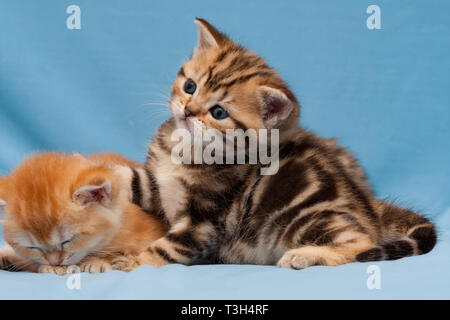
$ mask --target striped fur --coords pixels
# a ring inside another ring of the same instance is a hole
[[[145,194],[139,193],[142,187],[147,188],[148,179],[138,174],[144,171],[141,165],[114,153],[102,153],[84,157],[78,154],[70,155],[52,152],[33,155],[27,159],[8,176],[0,178],[0,199],[4,200],[6,213],[3,227],[3,231],[7,245],[0,249],[0,269],[15,270],[62,274],[67,272],[70,265],[76,264],[85,272],[105,272],[113,268],[122,269],[120,261],[136,255],[147,248],[152,242],[165,234],[164,224],[157,218],[149,215],[131,202],[127,195],[133,194],[133,201],[148,206],[151,200],[149,191]],[[131,180],[130,190],[125,189]],[[85,190],[82,195],[79,190]]]
[[[298,127],[299,105],[294,95],[279,76],[262,58],[234,43],[205,21],[197,18],[200,39],[193,56],[179,71],[173,87],[171,102],[173,116],[160,127],[149,149],[149,157],[144,170],[133,170],[132,178],[133,201],[147,210],[165,219],[170,231],[139,257],[134,266],[145,263],[160,265],[168,263],[215,263],[266,264],[299,269],[314,265],[338,265],[349,262],[391,259],[426,253],[432,249],[436,241],[436,233],[432,224],[426,219],[406,209],[375,199],[364,172],[351,153],[336,144],[335,140],[321,138]],[[276,128],[280,130],[279,171],[273,176],[261,176],[260,164],[224,165],[180,165],[172,163],[170,155],[174,143],[170,137],[175,128],[190,127],[185,123],[193,119],[206,127],[224,131],[231,128]],[[225,107],[230,116],[223,120],[213,120],[208,113],[208,108],[215,103]],[[198,84],[194,94],[183,93],[183,84],[190,78]],[[287,104],[290,108],[288,115],[279,116]],[[189,107],[189,120],[182,109]],[[269,104],[281,97],[275,104]]]

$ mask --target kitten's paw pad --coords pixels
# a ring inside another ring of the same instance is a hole
[[[112,270],[130,271],[138,267],[140,264],[138,257],[133,255],[125,255],[117,257],[112,261]]]
[[[317,264],[317,257],[299,252],[298,251],[294,249],[294,250],[287,251],[280,259],[277,264],[278,267],[286,268],[299,269],[303,269]]]
[[[63,275],[68,273],[67,268],[69,267],[65,266],[59,266],[45,265],[41,265],[40,267],[39,265],[38,272],[41,273],[48,273],[60,275]]]
[[[82,272],[93,273],[103,273],[109,271],[113,269],[111,264],[107,262],[100,259],[99,260],[89,261],[80,263],[79,267]]]

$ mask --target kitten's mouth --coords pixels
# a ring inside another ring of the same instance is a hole
[[[179,107],[177,103],[176,105],[175,105],[171,107],[172,111],[172,115],[174,118],[176,123],[176,127],[179,129],[182,129],[189,130],[188,122],[183,110],[184,110],[184,107],[180,106]]]
[[[186,117],[182,116],[183,117],[177,117],[177,127],[180,129],[185,129],[190,131],[190,128],[188,123],[188,119]]]
[[[197,130],[201,130],[201,125],[197,124],[195,120],[190,117],[181,116],[177,118],[177,126],[179,129],[183,129],[188,130],[192,135]]]

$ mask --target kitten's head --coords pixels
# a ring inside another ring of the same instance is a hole
[[[280,129],[280,136],[289,129],[296,127],[299,115],[299,105],[294,95],[276,72],[266,64],[262,58],[233,42],[203,19],[195,19],[199,33],[198,43],[191,58],[180,70],[174,83],[171,94],[171,108],[178,127],[192,130],[195,125],[199,125],[207,129],[217,129],[224,132],[228,129],[270,129],[275,128]]]
[[[33,156],[20,165],[11,175],[0,180],[0,209],[4,214],[4,233],[5,239],[21,257],[41,264],[64,265],[76,264],[89,253],[100,250],[108,244],[119,228],[121,213],[127,200],[114,186],[117,182],[112,170],[106,166],[100,166],[78,155],[68,156],[51,152]]]

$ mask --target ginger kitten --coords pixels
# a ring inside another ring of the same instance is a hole
[[[25,161],[8,176],[0,178],[0,205],[5,213],[3,230],[5,239],[9,245],[0,251],[0,262],[2,268],[61,274],[66,272],[69,265],[79,265],[83,272],[103,272],[114,268],[114,260],[123,255],[136,255],[147,247],[155,240],[164,235],[165,227],[159,220],[143,211],[129,200],[131,186],[118,165],[127,166],[138,172],[141,166],[117,154],[97,154],[86,158],[80,155],[68,155],[50,152],[32,156]]]
[[[203,19],[195,19],[199,32],[198,44],[191,58],[179,71],[172,88],[170,101],[172,117],[159,128],[148,151],[149,157],[145,166],[146,172],[139,181],[144,181],[142,190],[136,190],[135,203],[156,213],[170,225],[168,233],[137,258],[129,261],[128,269],[143,263],[181,263],[186,264],[207,263],[266,264],[299,269],[314,265],[337,265],[357,261],[390,260],[429,252],[435,245],[437,237],[433,224],[419,214],[375,198],[363,170],[351,153],[336,144],[334,140],[322,138],[298,126],[300,106],[295,96],[275,70],[268,66],[262,58],[232,41]],[[205,129],[215,129],[223,133],[228,129],[279,129],[278,171],[273,175],[260,175],[261,164],[191,164],[175,163],[170,159],[175,143],[171,138],[176,129],[186,129],[193,133],[195,126]]]

